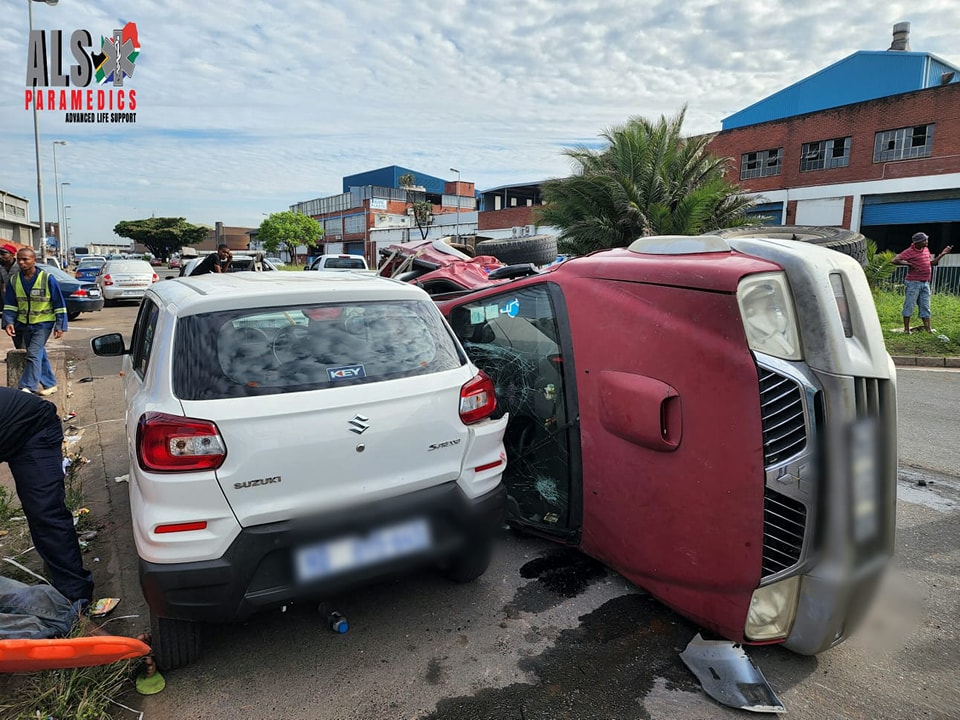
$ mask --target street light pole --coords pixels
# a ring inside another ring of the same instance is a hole
[[[450,171],[457,173],[456,202],[457,202],[456,215],[456,231],[457,241],[459,244],[460,236],[459,232],[460,218],[460,184],[461,174],[459,170],[451,167]]]
[[[59,248],[58,256],[60,257],[62,262],[64,242],[63,227],[61,219],[61,196],[60,192],[61,188],[58,178],[58,173],[56,149],[57,145],[67,145],[66,141],[61,141],[57,140],[52,142],[53,148],[53,154],[56,190],[57,210],[57,221],[58,229],[57,233]]]
[[[38,207],[40,230],[40,243],[41,257],[45,257],[46,251],[46,233],[42,181],[42,177],[40,153],[39,128],[37,109],[36,101],[33,104],[33,119],[35,142],[36,165],[37,175]],[[41,1],[52,6],[57,4],[58,0],[28,0],[28,16],[30,35],[32,36],[33,29],[32,18],[32,3]]]
[[[64,232],[65,242],[69,244],[69,218],[67,218],[66,213],[67,208],[71,208],[73,206],[64,204],[63,208],[64,226]]]
[[[59,195],[62,199],[62,209],[64,221],[63,222],[61,244],[62,249],[66,252],[69,248],[69,243],[66,219],[66,208],[71,206],[65,204],[65,194],[62,187],[72,184],[69,182],[58,183]]]

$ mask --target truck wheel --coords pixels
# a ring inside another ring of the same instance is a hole
[[[720,229],[706,234],[727,238],[765,238],[788,239],[819,245],[851,256],[863,266],[866,264],[866,239],[860,232],[833,227],[809,226],[752,226]]]
[[[530,263],[537,265],[545,265],[554,261],[557,256],[557,238],[548,234],[527,237],[484,240],[476,244],[476,255],[491,255],[507,265]]]
[[[471,539],[466,546],[455,555],[451,557],[442,568],[442,574],[449,580],[460,584],[471,582],[484,574],[489,566],[492,555],[492,539]]]
[[[173,670],[191,664],[199,658],[200,652],[200,629],[197,623],[190,621],[159,617],[151,613],[152,653],[159,668],[166,670]]]

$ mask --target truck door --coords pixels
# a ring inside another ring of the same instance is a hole
[[[557,285],[545,281],[509,289],[453,306],[448,313],[451,325],[474,363],[495,381],[498,404],[497,417],[509,412],[510,418],[504,441],[508,456],[508,464],[503,480],[508,492],[508,509],[510,520],[540,532],[562,538],[573,538],[578,534],[581,514],[580,447],[571,345],[563,297]]]

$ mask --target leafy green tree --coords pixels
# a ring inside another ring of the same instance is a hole
[[[291,211],[284,211],[269,215],[261,224],[256,236],[269,253],[276,253],[281,246],[286,247],[292,262],[297,257],[297,246],[303,245],[309,248],[317,245],[324,232],[316,219],[309,216]]]
[[[210,228],[189,223],[184,218],[152,217],[138,220],[122,221],[116,224],[113,230],[116,235],[130,239],[145,246],[153,256],[166,260],[172,252],[178,251],[183,247],[197,244],[207,237]]]
[[[413,174],[407,173],[398,177],[398,185],[405,191],[408,208],[412,208],[414,221],[421,235],[421,239],[426,239],[433,216],[431,203],[424,199],[423,188],[415,189],[415,178]],[[421,199],[414,200],[419,195]]]
[[[685,106],[675,117],[652,122],[642,118],[632,118],[626,124],[605,130],[601,135],[607,145],[598,151],[582,146],[564,152],[574,163],[574,174],[569,177],[548,181],[543,186],[544,205],[539,211],[539,223],[560,227],[559,250],[571,254],[583,254],[601,249],[626,246],[641,236],[666,234],[693,235],[724,227],[757,224],[744,213],[755,202],[743,194],[739,186],[725,179],[726,160],[707,153],[708,136],[683,138],[681,130],[686,110]]]

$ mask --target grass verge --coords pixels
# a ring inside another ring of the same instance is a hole
[[[85,668],[54,670],[0,676],[0,720],[35,720],[39,718],[76,718],[82,720],[110,720],[117,709],[112,699],[121,697],[133,690],[133,676],[139,660],[129,660],[116,663]],[[12,492],[0,485],[0,556],[12,558],[34,571],[43,574],[43,569],[35,553],[25,553],[32,543],[27,525]],[[82,448],[67,450],[66,456],[70,461],[65,474],[66,503],[71,512],[79,511],[84,505],[83,484],[80,471],[86,462],[82,455]],[[5,576],[28,584],[36,582],[36,578],[9,563],[1,562],[0,570]],[[87,512],[78,515],[77,530],[95,529],[95,522]],[[84,630],[77,625],[73,634],[82,635]]]
[[[949,356],[960,356],[960,296],[934,294],[931,299],[932,327],[937,331],[933,333],[917,332],[909,334],[903,333],[902,311],[904,298],[902,293],[887,291],[874,291],[874,298],[887,349],[891,355],[940,357]],[[914,311],[912,327],[922,327],[922,323]]]

